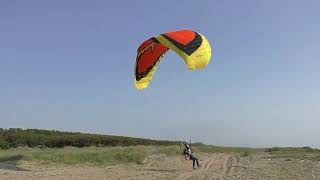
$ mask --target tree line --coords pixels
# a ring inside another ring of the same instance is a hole
[[[61,148],[67,146],[79,147],[98,146],[96,147],[105,146],[125,146],[148,145],[172,145],[179,143],[174,141],[160,140],[156,140],[139,138],[119,136],[106,135],[92,134],[76,132],[65,132],[53,130],[31,129],[26,129],[14,128],[6,129],[0,128],[0,148],[4,149],[22,147],[36,147],[45,148],[43,147],[52,148]]]

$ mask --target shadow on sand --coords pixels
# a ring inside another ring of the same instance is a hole
[[[18,167],[18,161],[22,159],[24,157],[21,155],[16,155],[12,156],[5,158],[0,159],[0,170],[5,170],[22,171],[31,171],[23,168]]]

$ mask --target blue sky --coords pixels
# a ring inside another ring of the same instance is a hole
[[[173,1],[169,0],[155,1],[140,0],[90,1],[69,0],[47,1],[38,0],[24,1],[2,0],[0,7],[0,127],[40,128],[132,136],[161,139],[190,139],[216,145],[261,147],[272,146],[307,146],[320,147],[320,70],[320,46],[319,1],[284,0],[202,1]],[[137,46],[146,39],[163,32],[174,31],[181,29],[191,29],[204,34],[213,46],[212,59],[207,68],[201,71],[188,71],[182,59],[172,52],[168,53],[161,63],[150,85],[146,90],[138,91],[133,86],[133,72]]]

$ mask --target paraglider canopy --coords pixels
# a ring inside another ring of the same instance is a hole
[[[207,66],[210,60],[211,56],[211,48],[209,43],[205,37],[199,33],[191,30],[179,30],[181,31],[169,32],[158,35],[149,39],[145,41],[138,47],[135,68],[135,85],[138,90],[146,88],[149,84],[160,60],[166,53],[170,49],[179,55],[185,62],[189,70],[201,69]]]

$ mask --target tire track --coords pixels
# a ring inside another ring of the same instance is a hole
[[[198,170],[194,170],[190,172],[184,172],[174,179],[177,180],[182,180],[187,179],[192,177],[196,177],[198,179],[220,179],[225,176],[229,174],[232,168],[232,166],[236,165],[239,161],[237,157],[233,155],[223,154],[215,154],[201,162],[200,167]]]
[[[207,158],[207,160],[204,164],[204,166],[202,166],[201,165],[200,170],[206,170],[210,169],[217,159],[218,158],[215,154],[215,156],[213,156],[209,158]]]

